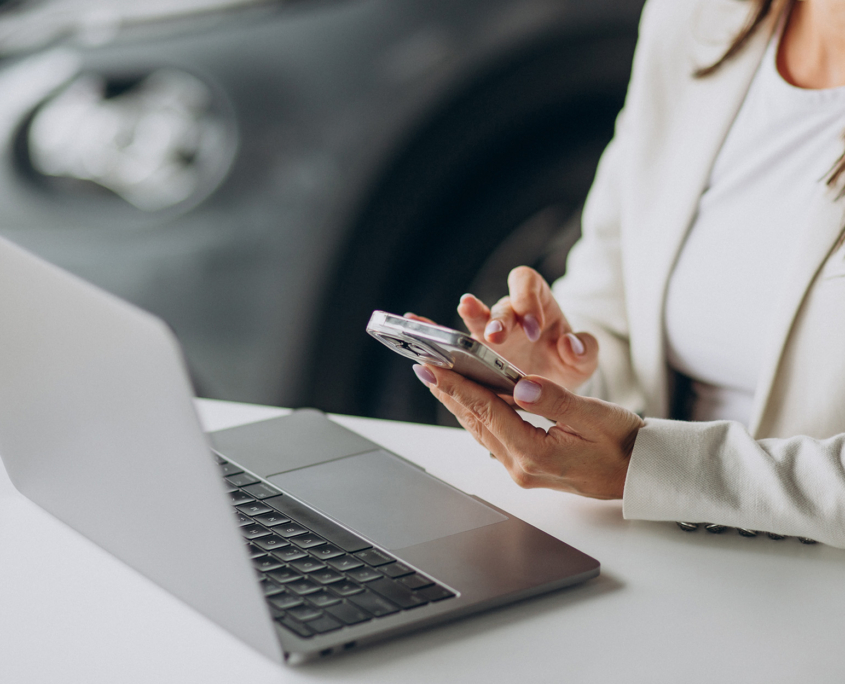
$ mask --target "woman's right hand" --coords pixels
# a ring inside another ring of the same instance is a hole
[[[524,372],[548,378],[570,390],[578,387],[592,375],[598,364],[598,341],[588,333],[574,333],[554,297],[548,284],[539,273],[529,267],[521,266],[511,271],[508,278],[509,293],[490,309],[472,294],[463,295],[457,310],[473,337],[484,342]]]

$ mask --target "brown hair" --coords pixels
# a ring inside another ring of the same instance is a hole
[[[750,0],[753,5],[746,24],[735,37],[723,55],[714,64],[697,69],[694,74],[698,78],[706,77],[714,73],[743,50],[751,38],[770,15],[790,11],[796,0]],[[845,151],[833,165],[827,176],[827,185],[832,187],[836,185],[845,172]],[[840,193],[840,197],[845,194],[845,186]]]
[[[745,25],[735,37],[725,53],[712,65],[700,68],[695,73],[695,77],[705,77],[711,75],[742,51],[749,41],[772,11],[773,7],[781,9],[788,5],[791,6],[794,0],[750,0],[754,5],[749,15]]]

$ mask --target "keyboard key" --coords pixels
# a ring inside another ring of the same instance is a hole
[[[284,591],[279,585],[265,578],[261,580],[261,585],[265,596],[269,596],[280,593]]]
[[[241,526],[253,523],[252,519],[246,516],[242,513],[238,511],[236,514],[236,518],[238,522]]]
[[[303,527],[291,521],[290,523],[274,527],[274,532],[286,538],[288,538],[309,532]]]
[[[340,600],[327,592],[325,589],[319,591],[308,595],[307,598],[308,602],[318,607],[324,607],[336,604],[340,602]]]
[[[346,573],[349,578],[362,583],[385,577],[381,573],[368,567],[361,567],[356,569],[351,570]]]
[[[294,570],[286,567],[267,572],[267,575],[275,581],[284,584],[300,579],[302,579],[302,575]]]
[[[256,569],[262,572],[266,572],[283,567],[283,563],[268,555],[264,555],[256,558],[252,559],[253,564]]]
[[[290,542],[301,548],[309,549],[324,544],[324,540],[317,536],[309,533],[290,538]]]
[[[282,593],[279,593],[268,598],[269,603],[283,610],[286,610],[303,604],[303,600],[295,595],[283,590]]]
[[[400,577],[414,573],[412,569],[400,562],[396,562],[378,567],[382,573],[392,578]]]
[[[302,605],[288,609],[287,614],[301,621],[306,622],[324,615],[323,611],[318,608],[303,603]]]
[[[395,559],[376,549],[368,549],[354,554],[357,558],[374,567],[394,562]]]
[[[328,560],[327,563],[339,571],[346,571],[363,566],[362,562],[352,556],[344,555],[344,556],[333,558]]]
[[[337,557],[344,555],[344,552],[334,545],[326,544],[318,548],[316,548],[310,553],[317,557],[324,560]]]
[[[265,552],[252,544],[253,543],[247,543],[247,550],[250,558],[255,558],[259,556],[264,555]]]
[[[238,487],[242,487],[248,485],[258,482],[258,479],[246,473],[242,472],[241,473],[227,477],[226,476],[226,480],[233,485]]]
[[[394,604],[378,594],[366,590],[363,592],[349,597],[349,600],[359,607],[371,614],[378,617],[398,612],[399,608]]]
[[[256,524],[251,524],[240,527],[240,532],[245,538],[251,540],[270,535],[270,532],[266,529]]]
[[[241,473],[243,472],[241,468],[229,462],[224,463],[220,464],[221,473],[225,476],[229,476]]]
[[[260,500],[279,495],[279,491],[276,489],[264,483],[258,483],[243,487],[244,490],[253,497]]]
[[[328,588],[335,594],[342,597],[350,596],[362,592],[363,588],[353,582],[346,580],[328,585]]]
[[[301,578],[287,584],[286,588],[300,595],[305,595],[319,591],[320,587],[309,580]]]
[[[354,552],[369,548],[373,546],[361,538],[313,510],[287,496],[277,496],[263,501],[268,505],[298,521],[307,526],[317,534],[347,552]]]
[[[454,593],[440,586],[436,585],[416,591],[415,594],[424,600],[433,602],[456,596]]]
[[[254,501],[236,506],[237,510],[249,516],[255,516],[270,512],[272,509],[269,508],[260,503]]]
[[[325,585],[340,581],[345,579],[343,575],[330,568],[329,568],[311,573],[310,578],[311,579]]]
[[[407,609],[423,605],[428,602],[427,599],[415,594],[408,588],[400,585],[395,581],[387,578],[373,581],[367,585],[368,588],[380,594],[402,608]]]
[[[271,535],[260,538],[254,540],[255,545],[266,551],[271,551],[277,548],[283,548],[289,545],[284,539],[274,534],[269,534]]]
[[[346,601],[344,601],[336,605],[326,607],[325,611],[348,626],[371,620],[371,616],[356,606]]]
[[[271,511],[265,514],[256,516],[256,521],[267,527],[273,527],[282,524],[292,522],[287,517],[282,515],[275,511]]]
[[[303,624],[285,615],[285,616],[276,619],[277,622],[289,630],[304,638],[312,636],[313,632]]]
[[[305,557],[300,559],[292,561],[289,565],[301,573],[305,574],[326,568],[325,564],[315,559],[309,557]]]
[[[314,620],[312,620],[307,623],[309,628],[315,632],[320,633],[325,633],[339,629],[343,626],[341,623],[328,616],[324,616]]]
[[[433,585],[435,583],[428,578],[418,574],[414,574],[397,579],[399,580],[397,581],[409,589],[414,590]]]
[[[306,553],[295,547],[290,546],[284,549],[274,550],[273,555],[284,562],[290,562],[297,559],[307,557]]]
[[[230,499],[233,505],[237,506],[238,505],[251,502],[253,501],[252,497],[251,497],[240,490],[236,490],[238,491],[229,492]]]

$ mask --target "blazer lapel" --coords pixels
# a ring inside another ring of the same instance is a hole
[[[644,173],[636,202],[636,226],[625,249],[636,255],[628,265],[637,272],[629,274],[631,319],[632,353],[645,396],[647,415],[668,416],[670,387],[666,362],[663,314],[667,286],[678,255],[697,211],[699,199],[707,184],[714,161],[741,105],[770,38],[774,19],[755,35],[743,51],[712,76],[689,81],[679,92],[681,112],[671,117],[678,123],[659,141],[643,141],[658,148],[658,155],[650,154],[649,166],[664,170],[661,174]],[[694,45],[693,63],[701,67],[716,60],[724,48],[724,44],[700,42]],[[748,10],[746,3],[731,3],[735,14],[728,26],[741,26]]]
[[[779,365],[796,318],[808,291],[825,261],[837,244],[842,234],[845,209],[843,202],[836,200],[836,190],[829,190],[818,198],[808,213],[806,225],[802,226],[802,238],[800,246],[785,275],[787,282],[784,299],[780,303],[773,323],[771,341],[764,351],[760,377],[754,398],[749,429],[753,436],[758,437],[774,386]]]

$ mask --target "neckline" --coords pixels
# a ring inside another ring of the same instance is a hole
[[[785,79],[778,69],[777,60],[783,38],[789,19],[790,11],[781,13],[771,37],[764,56],[762,66],[764,71],[772,72],[769,77],[776,85],[772,86],[780,89],[784,93],[792,93],[791,97],[797,100],[802,99],[808,102],[819,103],[839,98],[839,93],[845,92],[845,84],[828,88],[806,88],[794,85]]]
[[[789,97],[792,101],[815,105],[830,102],[838,102],[845,99],[845,85],[835,86],[830,88],[814,89],[796,86],[788,82],[779,71],[777,65],[777,57],[785,24],[782,19],[781,24],[773,34],[766,49],[761,66],[764,76],[781,97]]]

